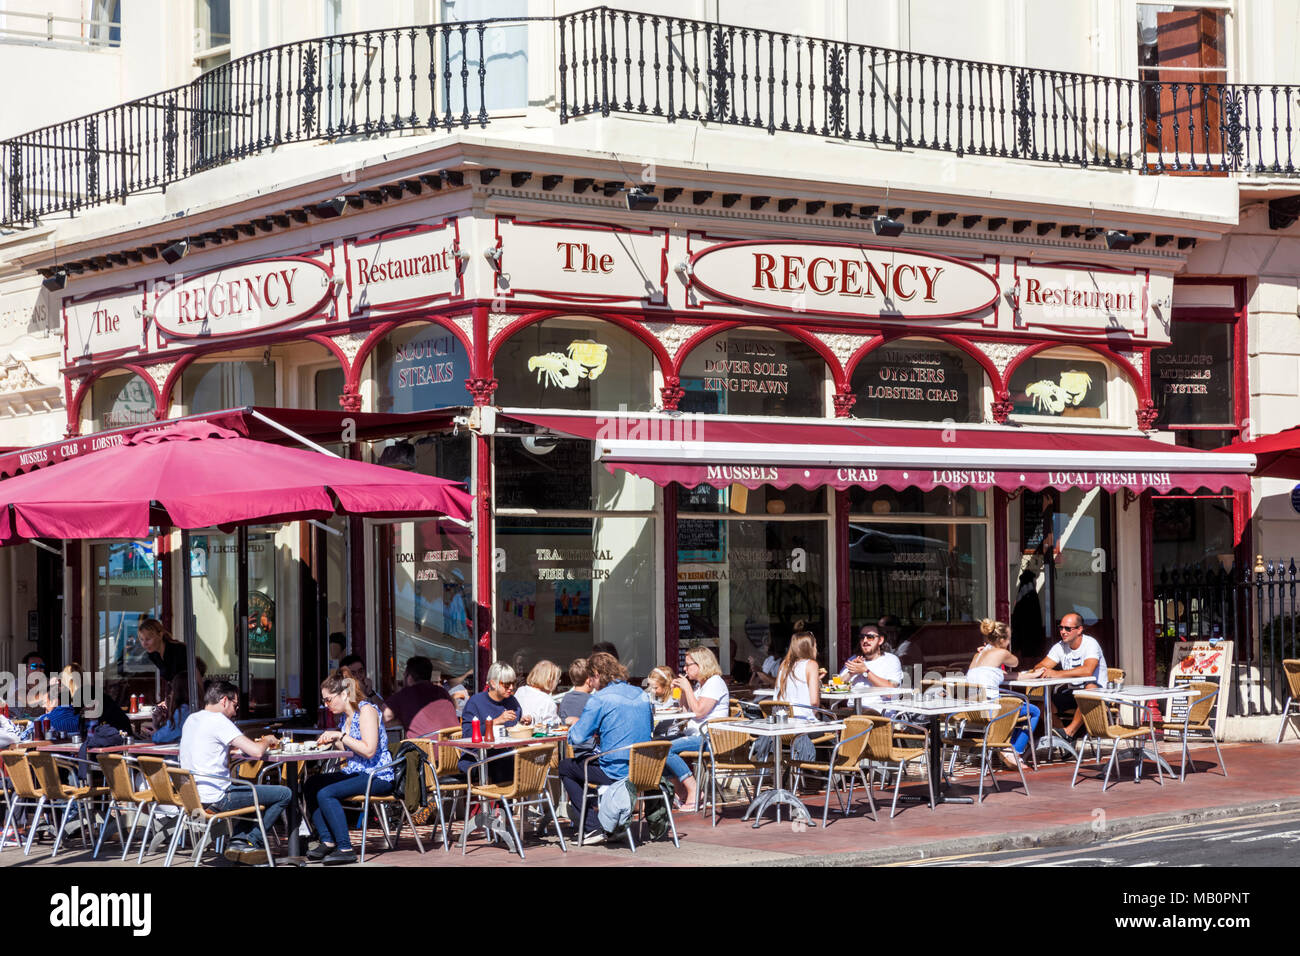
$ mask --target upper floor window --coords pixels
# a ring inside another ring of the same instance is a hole
[[[1147,152],[1160,154],[1163,161],[1183,162],[1222,153],[1223,90],[1220,85],[1227,81],[1227,6],[1139,3],[1138,8],[1138,58],[1140,79],[1147,84],[1143,89]]]
[[[195,0],[194,31],[193,45],[195,65],[202,72],[230,61],[230,0]]]

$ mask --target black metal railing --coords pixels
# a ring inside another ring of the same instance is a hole
[[[1158,678],[1168,666],[1176,641],[1221,639],[1234,641],[1233,673],[1224,675],[1224,685],[1235,715],[1279,714],[1288,693],[1282,660],[1300,658],[1300,604],[1297,600],[1297,564],[1294,558],[1258,562],[1239,571],[1193,567],[1160,570],[1155,585],[1155,614]]]
[[[496,107],[553,102],[560,122],[618,113],[802,134],[883,148],[926,150],[1139,172],[1295,176],[1293,110],[1300,110],[1300,85],[1211,83],[1194,71],[1129,79],[979,62],[715,23],[599,7],[558,17],[497,19],[369,31],[286,44],[239,58],[179,87],[0,142],[0,224],[13,226],[163,187],[198,172],[289,143],[485,126]],[[532,48],[528,30],[544,30],[556,53],[554,88],[529,94],[520,66]]]

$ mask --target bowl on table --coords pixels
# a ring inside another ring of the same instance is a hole
[[[521,725],[517,724],[506,729],[507,735],[513,739],[521,739],[530,738],[533,734],[535,728],[531,725]]]

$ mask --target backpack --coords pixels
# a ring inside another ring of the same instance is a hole
[[[598,820],[603,832],[612,837],[621,836],[626,830],[631,818],[632,811],[637,795],[633,786],[629,780],[623,779],[600,789],[598,808]]]

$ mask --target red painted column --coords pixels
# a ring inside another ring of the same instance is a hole
[[[475,475],[473,523],[476,544],[475,593],[476,615],[475,621],[477,673],[475,691],[481,689],[483,678],[492,661],[492,601],[494,572],[493,535],[492,460],[490,438],[474,434]],[[497,382],[492,376],[489,360],[490,335],[488,307],[480,305],[473,308],[472,368],[474,377],[466,382],[475,406],[484,407],[492,404]]]
[[[1153,552],[1153,524],[1154,510],[1150,492],[1143,492],[1140,497],[1140,543],[1143,664],[1143,684],[1154,685],[1156,678],[1156,645]]]
[[[835,491],[834,547],[836,559],[835,592],[834,596],[837,620],[836,644],[837,648],[837,662],[841,664],[852,654],[852,633],[849,552],[849,521],[850,499],[847,489]]]
[[[994,489],[993,533],[994,537],[994,616],[998,621],[1009,622],[1011,610],[1009,591],[1008,570],[1008,551],[1009,539],[1008,518],[1009,498],[1006,492],[1000,489]]]
[[[664,612],[665,662],[676,672],[679,668],[679,613],[677,579],[678,575],[678,484],[674,482],[665,486],[662,491],[664,531]]]

